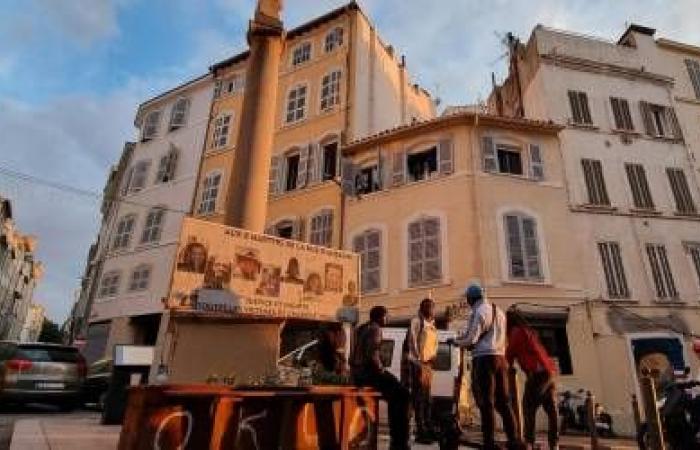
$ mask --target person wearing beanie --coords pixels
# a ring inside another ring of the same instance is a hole
[[[453,342],[459,346],[465,348],[472,353],[472,392],[480,412],[484,449],[496,449],[494,434],[495,422],[495,409],[500,414],[508,442],[508,449],[524,448],[516,433],[515,415],[509,398],[507,373],[508,367],[505,356],[506,350],[506,317],[501,309],[487,301],[480,286],[473,283],[466,288],[464,295],[471,309],[471,316],[466,330]]]

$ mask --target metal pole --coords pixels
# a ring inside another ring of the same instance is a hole
[[[512,405],[516,421],[516,432],[520,440],[522,440],[524,431],[523,426],[523,419],[522,400],[518,383],[518,377],[516,367],[510,367],[508,372],[509,378],[509,386]]]
[[[641,391],[647,423],[650,448],[652,450],[664,450],[665,446],[662,427],[658,409],[654,378],[647,372],[642,375],[640,382]]]
[[[598,450],[598,439],[596,423],[596,419],[594,397],[591,392],[592,391],[587,391],[586,398],[586,407],[588,419],[588,423],[591,442],[591,448],[594,450]]]

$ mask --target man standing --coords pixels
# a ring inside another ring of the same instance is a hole
[[[528,326],[522,316],[514,309],[510,309],[507,314],[508,342],[506,358],[512,368],[516,360],[527,377],[524,390],[523,401],[524,431],[526,443],[534,448],[535,438],[535,426],[537,409],[542,406],[548,417],[548,432],[549,449],[558,449],[558,424],[556,378],[556,367],[534,330]]]
[[[411,394],[416,426],[416,442],[423,444],[430,444],[435,440],[431,420],[431,399],[432,367],[437,354],[438,336],[434,321],[434,303],[432,299],[427,298],[421,301],[417,317],[412,318],[404,343],[404,352],[407,380],[405,380]]]
[[[506,317],[501,309],[489,303],[484,297],[480,286],[473,284],[465,290],[465,296],[472,312],[467,330],[454,342],[461,347],[465,347],[472,352],[472,389],[474,398],[480,411],[484,449],[496,449],[494,435],[495,420],[494,407],[501,416],[504,430],[507,436],[509,449],[521,448],[522,444],[516,434],[515,418],[508,392],[507,364],[505,356],[506,348]]]
[[[396,377],[385,369],[380,357],[380,348],[382,340],[382,329],[386,324],[388,310],[382,306],[375,306],[370,311],[370,320],[359,327],[357,331],[351,360],[352,374],[355,384],[359,386],[370,387],[380,392],[388,404],[388,409],[390,433],[390,450],[405,450],[409,448],[408,442],[409,436],[409,392],[399,381]]]

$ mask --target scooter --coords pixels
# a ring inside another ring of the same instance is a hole
[[[561,434],[565,434],[571,431],[582,433],[588,433],[590,428],[588,418],[586,406],[586,398],[584,389],[580,389],[575,393],[566,390],[558,395],[562,398],[558,404],[559,414],[561,418],[560,427]],[[595,411],[595,424],[598,435],[604,437],[615,437],[613,426],[612,416],[606,412],[600,404],[596,404],[594,409]]]
[[[657,401],[665,439],[669,450],[700,450],[700,395],[692,393],[694,388],[700,387],[700,381],[692,381],[671,382],[664,390],[664,396]],[[649,449],[649,423],[643,423],[640,427],[637,438],[638,444],[641,450]]]

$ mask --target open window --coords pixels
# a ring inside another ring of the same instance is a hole
[[[285,187],[285,191],[294,191],[297,187],[297,183],[299,174],[300,164],[300,154],[297,152],[290,154],[286,156],[286,161],[285,168],[286,166]]]
[[[567,331],[568,314],[563,312],[546,312],[524,311],[520,310],[521,313],[529,326],[533,328],[538,334],[540,340],[550,356],[554,361],[561,375],[573,375],[572,361]]]
[[[438,172],[437,157],[437,147],[435,146],[418,152],[409,153],[406,158],[408,173],[408,178],[409,182],[413,182],[420,181],[432,178]]]
[[[523,166],[521,150],[519,147],[499,144],[496,148],[498,167],[498,172],[500,173],[516,175],[523,175]]]
[[[275,226],[275,231],[277,236],[281,238],[288,239],[292,239],[294,235],[294,227],[292,221],[287,220],[279,223]]]
[[[381,188],[379,177],[378,167],[376,164],[369,166],[363,167],[359,169],[355,177],[355,193],[359,195],[363,195],[379,191]]]
[[[335,179],[338,174],[338,145],[337,141],[333,141],[322,146],[323,162],[322,180],[325,181]]]

